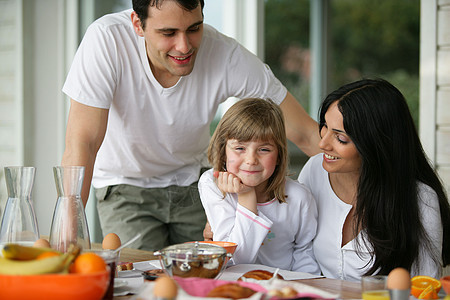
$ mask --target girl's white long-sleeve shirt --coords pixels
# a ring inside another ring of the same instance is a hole
[[[287,270],[320,274],[320,269],[315,259],[312,247],[312,241],[316,235],[317,221],[318,214],[316,204],[309,190],[296,181],[286,178],[286,203],[281,203],[276,199],[263,203],[257,203],[258,214],[255,214],[238,203],[238,196],[234,193],[223,194],[217,186],[212,169],[203,173],[199,181],[199,190],[202,203],[213,232],[213,239],[219,241],[230,241],[238,244],[232,259],[233,264],[255,263]]]

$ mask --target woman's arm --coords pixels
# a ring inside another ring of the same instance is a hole
[[[421,241],[422,243],[419,248],[419,256],[411,269],[412,276],[419,275],[426,275],[436,278],[440,278],[442,275],[442,252],[443,230],[441,219],[438,199],[436,194],[429,186],[419,183],[419,204],[420,218],[426,234],[428,235],[429,241]]]

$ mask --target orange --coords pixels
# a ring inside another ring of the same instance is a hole
[[[435,291],[435,294],[439,292],[441,288],[441,282],[438,280],[432,277],[420,275],[412,278],[411,279],[411,294],[417,298],[422,294],[427,287],[431,285],[432,287]],[[432,291],[428,290],[427,293],[431,292],[432,294]],[[422,298],[420,299],[424,299],[426,298]]]
[[[49,258],[47,257],[59,256],[60,254],[56,252],[48,251],[49,252],[44,252],[40,254],[36,257],[37,260],[42,259]]]
[[[81,254],[77,257],[73,263],[70,268],[70,273],[79,273],[84,274],[100,272],[107,270],[106,264],[102,257],[94,253],[87,252]]]
[[[425,288],[423,292],[419,295],[418,299],[439,299],[439,297],[437,293],[432,284],[431,284],[426,288]]]

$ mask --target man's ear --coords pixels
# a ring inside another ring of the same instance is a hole
[[[134,11],[132,11],[131,16],[131,22],[132,20],[133,27],[137,35],[143,37],[144,35],[144,30],[143,30],[141,22],[136,12]]]

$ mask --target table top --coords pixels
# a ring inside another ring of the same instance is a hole
[[[361,288],[359,282],[352,282],[335,279],[325,278],[320,278],[316,279],[308,279],[296,280],[301,283],[312,286],[331,293],[339,294],[341,299],[361,299]],[[120,257],[120,262],[135,262],[151,260],[158,259],[153,254],[153,252],[147,251],[128,248],[124,248],[121,252]],[[120,297],[115,297],[113,298],[119,300],[130,299],[132,296],[122,296]]]

